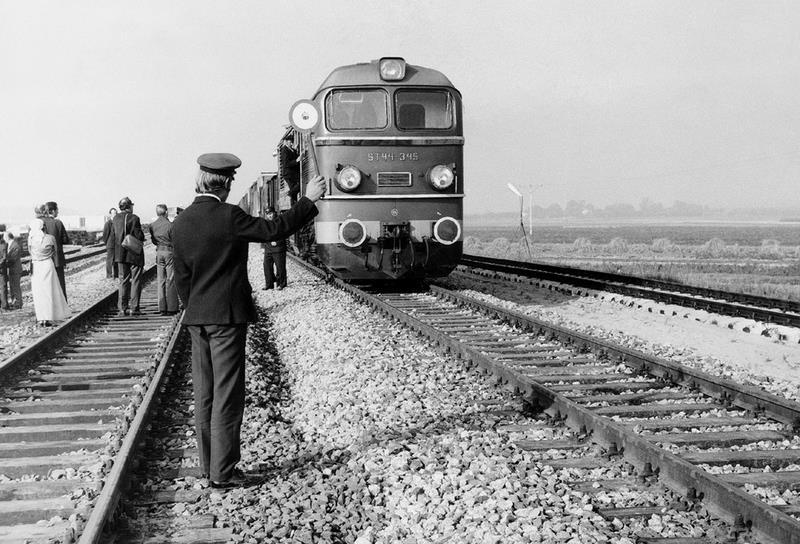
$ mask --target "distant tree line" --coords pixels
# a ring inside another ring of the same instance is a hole
[[[638,217],[647,218],[670,217],[731,217],[735,218],[772,216],[776,218],[789,217],[800,217],[800,209],[796,210],[780,208],[725,209],[678,200],[667,206],[661,203],[646,198],[641,200],[638,206],[627,203],[614,203],[603,207],[597,206],[583,200],[569,200],[563,208],[560,204],[552,204],[546,207],[534,205],[533,214],[535,218],[572,218],[583,217],[606,218],[634,218]]]

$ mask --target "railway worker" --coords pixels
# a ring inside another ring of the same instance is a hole
[[[65,264],[64,245],[69,244],[70,240],[63,224],[58,218],[58,206],[56,202],[50,201],[45,203],[45,210],[42,218],[45,226],[45,232],[53,236],[55,240],[56,250],[54,257],[54,262],[58,280],[64,294],[65,300],[67,297],[65,279]]]
[[[111,207],[108,212],[108,219],[105,223],[101,240],[106,246],[106,278],[118,278],[118,270],[115,264],[115,242],[113,234],[113,220],[117,213],[116,208]]]
[[[262,247],[264,251],[263,266],[265,281],[265,290],[272,289],[277,282],[277,289],[280,290],[287,286],[286,263],[287,240],[285,238],[264,243],[263,242]],[[265,218],[271,222],[278,216],[273,206],[266,209]]]
[[[130,235],[143,243],[145,238],[139,217],[133,213],[134,203],[127,197],[123,197],[118,204],[119,212],[114,218],[112,225],[115,250],[115,261],[118,271],[119,280],[118,315],[140,315],[141,276],[144,265],[144,251],[137,252],[123,245],[126,236]]]
[[[158,297],[158,304],[159,312],[163,315],[175,315],[178,311],[178,301],[174,283],[173,254],[171,235],[172,224],[167,217],[167,206],[159,203],[156,207],[157,219],[149,225],[149,231],[153,244],[157,246],[156,254]]]
[[[6,260],[8,288],[8,301],[11,309],[22,309],[21,277],[22,273],[22,249],[20,243],[11,231],[6,232],[7,247]]]
[[[247,215],[240,207],[226,203],[235,173],[241,162],[235,155],[224,153],[201,154],[195,182],[196,198],[173,222],[172,237],[174,252],[175,281],[179,297],[185,308],[183,322],[189,330],[192,341],[192,373],[195,401],[195,417],[201,469],[213,487],[226,488],[247,484],[244,474],[235,467],[240,458],[240,434],[245,398],[245,350],[247,323],[256,319],[256,313],[247,276],[248,243],[265,242],[285,238],[302,227],[318,213],[314,203],[324,194],[325,184],[320,175],[309,183],[305,195],[286,213],[272,221]]]
[[[9,311],[7,281],[7,262],[6,264],[8,244],[6,242],[5,233],[1,231],[0,236],[0,309]]]

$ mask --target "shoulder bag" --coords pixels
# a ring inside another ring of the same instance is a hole
[[[143,246],[142,242],[132,234],[125,234],[121,246],[135,255],[140,255],[143,250]],[[127,228],[127,216],[123,218],[124,232],[126,232]]]

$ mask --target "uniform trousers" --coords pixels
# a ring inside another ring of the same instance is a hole
[[[286,262],[286,252],[282,252],[270,253],[265,250],[263,264],[266,287],[267,289],[272,288],[275,282],[280,287],[286,287],[287,283]]]
[[[134,264],[122,262],[117,262],[119,278],[118,307],[120,311],[128,310],[131,306],[133,311],[139,311],[140,307],[141,281],[142,267]]]
[[[158,297],[158,304],[159,312],[178,312],[178,299],[174,281],[173,252],[169,249],[158,247],[156,254]]]
[[[245,400],[245,352],[247,324],[230,325],[187,325],[192,341],[192,374],[195,404],[195,417],[199,456],[202,471],[213,481],[225,481],[231,478],[236,464],[240,459],[240,438]]]
[[[15,309],[22,309],[21,274],[22,269],[19,260],[13,263],[9,263],[6,276],[8,284],[8,300],[9,306]]]
[[[118,271],[114,261],[115,255],[115,248],[113,247],[107,248],[106,261],[106,278],[118,278]]]
[[[56,266],[55,269],[58,279],[60,285],[66,301],[67,297],[65,279],[65,270],[63,265],[61,266]]]

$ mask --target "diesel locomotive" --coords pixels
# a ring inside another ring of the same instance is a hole
[[[290,126],[277,145],[278,173],[262,175],[239,204],[252,215],[262,215],[267,206],[285,210],[303,194],[306,183],[317,173],[329,181],[325,197],[317,203],[319,213],[312,225],[296,234],[291,245],[300,255],[313,257],[333,274],[348,281],[363,282],[413,280],[450,274],[462,255],[464,190],[462,105],[460,93],[442,73],[429,68],[407,64],[401,57],[387,57],[374,61],[335,68],[308,102],[320,119],[309,132]]]

